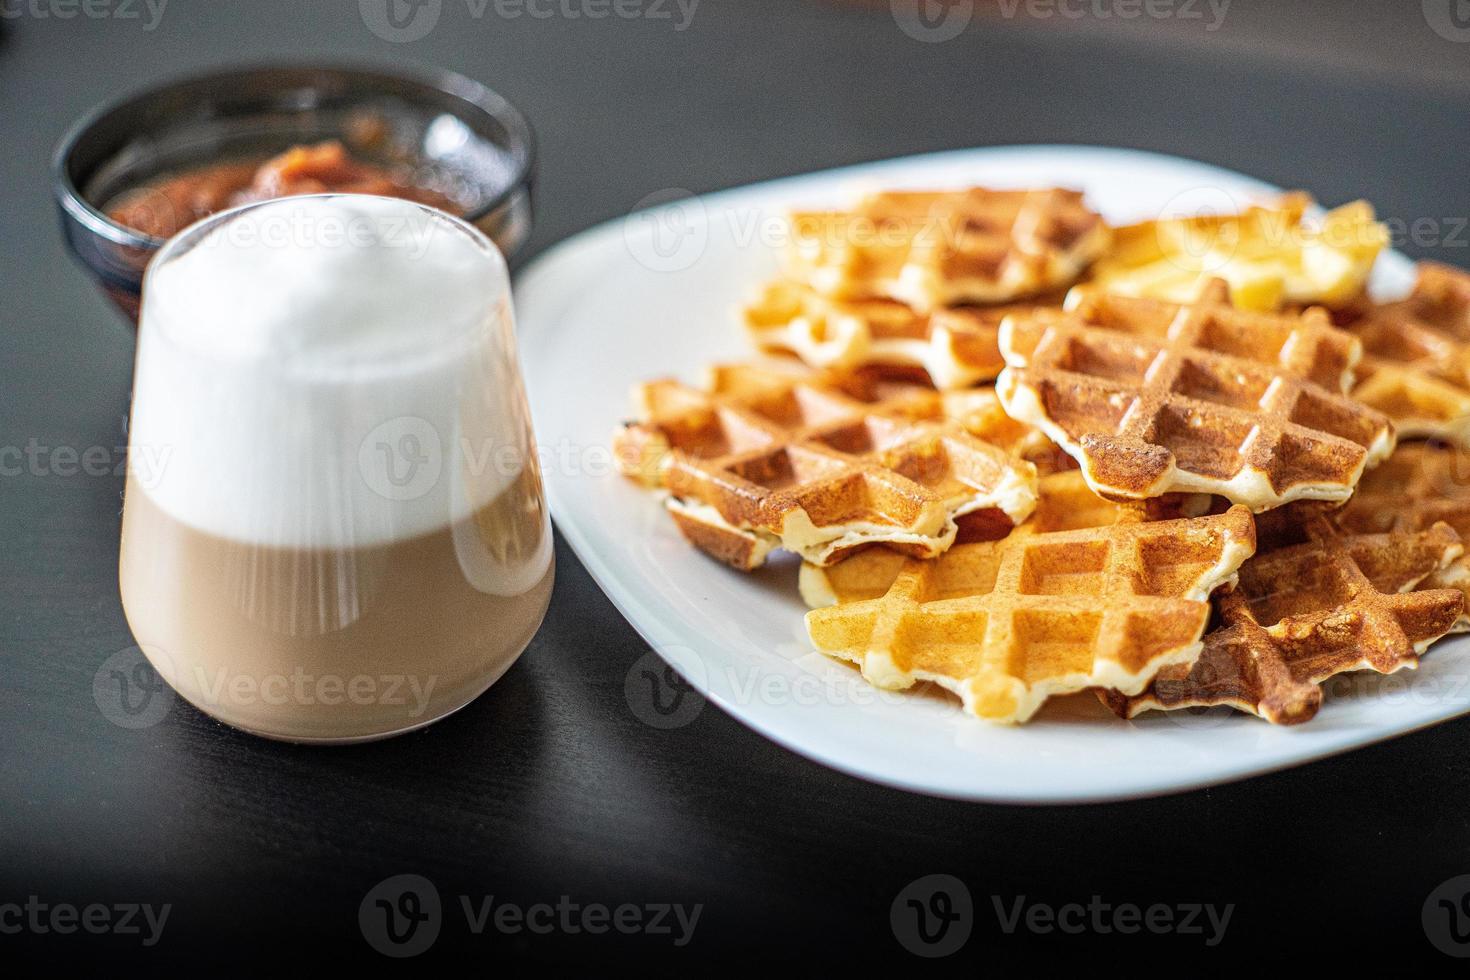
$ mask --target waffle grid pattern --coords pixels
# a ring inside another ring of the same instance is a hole
[[[1103,700],[1124,718],[1150,710],[1227,705],[1258,715],[1275,724],[1297,724],[1313,718],[1322,704],[1321,683],[1339,674],[1364,668],[1385,674],[1417,665],[1419,653],[1453,627],[1465,605],[1462,593],[1443,589],[1408,591],[1463,552],[1457,534],[1443,523],[1420,532],[1345,536],[1324,518],[1313,518],[1305,524],[1306,542],[1260,554],[1242,567],[1236,589],[1219,600],[1221,627],[1207,636],[1201,656],[1193,666],[1172,667],[1160,672],[1144,695],[1131,697],[1116,691],[1103,692]]]
[[[954,539],[956,515],[985,507],[1000,507],[1013,522],[1023,520],[1035,502],[1035,468],[972,435],[959,423],[942,418],[942,401],[932,392],[902,390],[865,402],[814,380],[750,366],[717,367],[710,390],[701,391],[669,380],[643,386],[644,419],[627,427],[619,437],[618,454],[623,468],[659,482],[679,503],[699,502],[719,514],[705,521],[710,534],[746,532],[768,535],[812,561],[825,565],[857,547],[882,541],[923,556],[940,552]],[[690,533],[701,512],[685,508],[681,528]],[[728,561],[730,557],[696,537],[695,542]]]
[[[1414,292],[1405,300],[1372,309],[1351,327],[1364,344],[1365,356],[1353,397],[1389,416],[1404,436],[1445,439],[1470,446],[1470,274],[1440,264],[1422,263]]]
[[[1001,327],[1001,346],[1008,365],[996,385],[1008,413],[1040,428],[1077,458],[1094,490],[1104,496],[1139,499],[1175,490],[1216,493],[1260,511],[1297,499],[1346,500],[1364,468],[1389,454],[1393,437],[1389,420],[1342,395],[1359,352],[1357,342],[1331,325],[1323,311],[1310,311],[1301,317],[1268,317],[1231,308],[1225,283],[1215,279],[1195,303],[1181,305],[1118,296],[1083,296],[1063,314],[1009,319]]]
[[[1356,533],[1412,532],[1427,530],[1440,521],[1446,523],[1464,540],[1470,540],[1470,457],[1461,449],[1426,443],[1402,444],[1387,461],[1365,475],[1354,497],[1333,519],[1345,531]],[[1429,588],[1454,588],[1465,594],[1470,606],[1470,555],[1463,555],[1448,566],[1431,574],[1423,584]],[[1470,632],[1470,611],[1465,612],[1456,623],[1452,632]]]
[[[1164,665],[1192,662],[1208,619],[1210,590],[1230,577],[1254,546],[1254,525],[1243,507],[1222,515],[1178,521],[1121,523],[1106,527],[1014,536],[999,541],[957,546],[935,561],[906,563],[882,597],[810,611],[808,630],[817,649],[861,663],[865,677],[881,687],[902,688],[921,680],[934,681],[959,695],[970,713],[994,721],[1025,722],[1048,696],[1099,686],[1139,692]]]
[[[960,191],[897,191],[871,194],[850,212],[799,212],[791,216],[791,247],[788,251],[788,272],[826,295],[842,298],[890,298],[922,312],[963,302],[1004,303],[1068,286],[1105,247],[1110,235],[1100,216],[1085,206],[1081,192],[1058,189],[1032,190],[996,190],[972,188]]]

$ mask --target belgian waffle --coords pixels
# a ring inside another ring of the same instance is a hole
[[[1181,302],[1190,302],[1209,278],[1225,278],[1239,307],[1260,312],[1274,311],[1284,304],[1315,304],[1337,307],[1352,302],[1363,290],[1376,257],[1389,241],[1387,227],[1375,221],[1372,207],[1362,200],[1329,212],[1318,221],[1307,221],[1306,214],[1313,202],[1307,194],[1288,194],[1274,205],[1249,207],[1241,213],[1165,219],[1116,228],[1110,252],[1096,264],[1091,281],[1104,291]]]
[[[767,285],[741,313],[748,337],[759,350],[770,353],[792,353],[813,368],[851,368],[877,366],[922,370],[938,389],[962,389],[994,378],[1004,366],[997,343],[998,327],[1004,316],[1030,307],[952,307],[921,313],[898,301],[882,299],[835,300],[792,280],[778,280]]]
[[[997,190],[975,188],[955,191],[892,191],[868,195],[851,211],[799,212],[791,215],[785,273],[827,296],[843,299],[885,298],[904,303],[921,313],[960,303],[1005,303],[1061,289],[1073,283],[1108,244],[1109,232],[1101,217],[1084,205],[1082,193],[1065,190]]]
[[[1451,589],[1411,591],[1433,573],[1444,568],[1463,552],[1457,535],[1447,524],[1436,524],[1424,531],[1345,536],[1322,516],[1305,521],[1302,542],[1265,551],[1242,565],[1236,589],[1219,599],[1220,627],[1206,636],[1203,653],[1194,665],[1172,665],[1161,671],[1144,693],[1102,692],[1103,701],[1125,718],[1150,710],[1229,705],[1279,724],[1296,724],[1314,717],[1322,702],[1321,683],[1343,672],[1365,669],[1388,673],[1417,665],[1419,654],[1454,626],[1464,608],[1464,595]]]
[[[1470,389],[1444,381],[1415,368],[1368,355],[1358,366],[1356,384],[1352,392],[1353,399],[1383,414],[1391,420],[1399,437],[1407,439],[1437,439],[1470,446]]]
[[[1395,436],[1387,418],[1344,397],[1361,350],[1354,339],[1331,325],[1324,311],[1312,309],[1300,316],[1267,315],[1234,309],[1225,282],[1213,279],[1195,301],[1184,305],[1148,299],[1073,292],[1063,312],[1007,318],[999,336],[1007,366],[995,386],[1008,415],[1041,429],[1079,462],[1090,486],[1102,496],[1136,500],[1174,491],[1218,494],[1258,512],[1296,499],[1347,500],[1364,470],[1390,453]]]
[[[807,615],[808,631],[817,650],[858,663],[869,681],[882,688],[906,688],[921,680],[932,681],[960,696],[970,714],[998,722],[1026,722],[1048,697],[1102,685],[1140,691],[1160,668],[1193,662],[1209,615],[1208,594],[1230,580],[1254,547],[1254,525],[1247,510],[1237,506],[1223,515],[1147,522],[1144,506],[1109,503],[1091,494],[1075,473],[1060,473],[1043,480],[1043,503],[1031,520],[1002,540],[957,545],[935,560],[918,561],[879,551],[867,551],[831,568],[803,567],[802,595],[817,607]]]
[[[905,386],[843,387],[813,372],[752,365],[723,365],[712,368],[709,386],[700,390],[669,379],[641,385],[635,392],[640,414],[614,437],[618,464],[625,473],[668,492],[667,506],[684,535],[699,548],[740,569],[758,567],[774,547],[783,547],[816,564],[827,564],[878,542],[917,556],[933,556],[948,548],[957,534],[956,517],[984,509],[996,509],[1012,521],[1024,520],[1036,503],[1035,468],[944,416],[942,400],[934,391]]]
[[[961,423],[967,430],[988,442],[995,444],[1032,463],[1040,476],[1077,468],[1075,461],[1038,429],[1025,423],[1016,421],[1006,414],[993,387],[979,388],[945,392],[940,396],[943,414]]]
[[[1354,397],[1390,416],[1403,436],[1448,439],[1463,443],[1470,442],[1470,273],[1435,263],[1421,263],[1415,291],[1405,300],[1371,308],[1350,327],[1363,343],[1365,355]]]
[[[1140,502],[1114,502],[1099,497],[1090,490],[1078,469],[1043,473],[1038,482],[1038,505],[1021,525],[990,535],[990,541],[1009,537],[1011,545],[1030,535],[1108,527],[1116,524],[1168,520],[1200,515],[1209,509],[1211,498],[1203,495],[1177,495]],[[809,607],[818,608],[879,597],[889,590],[908,560],[905,555],[885,549],[872,549],[826,567],[803,563],[799,579],[801,595]]]
[[[1442,521],[1455,530],[1463,540],[1470,540],[1470,453],[1444,444],[1402,443],[1389,460],[1365,476],[1353,498],[1333,517],[1337,524],[1349,531],[1363,533],[1425,531]],[[1434,571],[1423,583],[1426,588],[1454,588],[1465,594],[1470,602],[1470,557],[1462,556],[1443,569]],[[1463,615],[1453,628],[1457,632],[1470,631],[1470,615]]]

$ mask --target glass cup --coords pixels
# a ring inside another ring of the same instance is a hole
[[[349,742],[384,737],[426,725],[475,699],[508,669],[540,626],[553,584],[552,536],[518,362],[508,275],[499,251],[480,231],[455,217],[408,202],[351,195],[318,195],[258,203],[207,218],[168,242],[148,269],[140,320],[120,558],[120,587],[128,623],[153,665],[181,696],[218,720],[258,735],[300,742]],[[364,224],[366,246],[327,232],[328,220]],[[263,234],[278,223],[284,238]]]

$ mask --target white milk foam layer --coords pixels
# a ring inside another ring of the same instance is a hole
[[[516,479],[533,451],[529,421],[514,359],[513,326],[503,259],[450,219],[412,203],[384,198],[342,195],[283,199],[236,212],[206,231],[190,249],[151,267],[145,286],[130,437],[133,480],[168,514],[199,530],[242,541],[289,547],[353,547],[401,540],[443,528],[493,499]]]

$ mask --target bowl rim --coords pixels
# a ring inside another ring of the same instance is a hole
[[[406,81],[432,88],[475,105],[505,125],[511,138],[506,145],[516,159],[512,177],[504,189],[472,211],[456,217],[472,224],[501,208],[531,186],[537,152],[535,132],[522,111],[495,90],[457,71],[418,64],[388,66],[380,62],[348,59],[325,62],[287,61],[253,62],[168,77],[161,81],[134,89],[89,109],[66,129],[52,154],[51,173],[54,192],[61,207],[90,231],[124,248],[159,250],[168,239],[142,233],[116,222],[88,200],[70,176],[68,164],[78,142],[106,117],[156,97],[159,93],[218,79],[281,71],[324,72]]]

